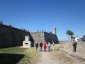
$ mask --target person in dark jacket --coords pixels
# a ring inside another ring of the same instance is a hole
[[[38,48],[38,42],[35,43],[36,49],[37,51]]]

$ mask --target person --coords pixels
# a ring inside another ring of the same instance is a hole
[[[41,41],[40,46],[41,50],[39,51],[42,51],[43,43]]]
[[[38,42],[35,43],[36,49],[37,51],[38,48]]]
[[[52,47],[54,53],[54,42],[52,42]]]
[[[50,50],[51,45],[49,41],[48,43],[48,51],[50,51]]]
[[[45,40],[44,43],[44,50],[46,53],[47,44]]]
[[[73,52],[76,52],[77,43],[75,39],[73,39],[73,45],[72,43],[73,47]]]

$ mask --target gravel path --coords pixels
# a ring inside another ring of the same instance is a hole
[[[55,59],[50,53],[51,52],[40,52],[41,56],[41,57],[38,63],[36,64],[60,64],[60,63],[59,59]]]
[[[68,62],[68,63],[63,61],[63,60],[56,57],[52,56],[53,55],[49,53],[51,52],[40,52],[41,55],[39,61],[35,64],[85,64],[85,62],[80,62],[80,60],[78,60],[75,58],[72,59],[74,60],[73,63]],[[70,57],[70,56],[69,55],[69,57]]]

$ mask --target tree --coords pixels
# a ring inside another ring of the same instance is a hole
[[[74,34],[71,30],[67,30],[66,33],[68,35],[68,39],[70,35],[71,41],[72,41],[72,39]]]

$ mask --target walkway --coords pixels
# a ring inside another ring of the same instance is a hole
[[[84,61],[80,61],[80,59],[77,59],[72,57],[70,58],[73,58],[74,62],[73,60],[73,63],[68,62],[70,63],[63,61],[63,59],[60,59],[56,57],[52,56],[51,52],[40,52],[41,55],[39,61],[35,64],[85,64],[85,62]],[[69,57],[70,57],[70,56],[69,55]]]
[[[72,56],[77,58],[79,60],[84,62],[85,64],[85,52],[77,52],[79,51],[75,52],[74,52],[70,49],[63,49],[61,50],[68,54]]]
[[[38,63],[36,64],[60,64],[59,60],[54,58],[50,53],[51,52],[40,52],[41,56],[41,57]]]

